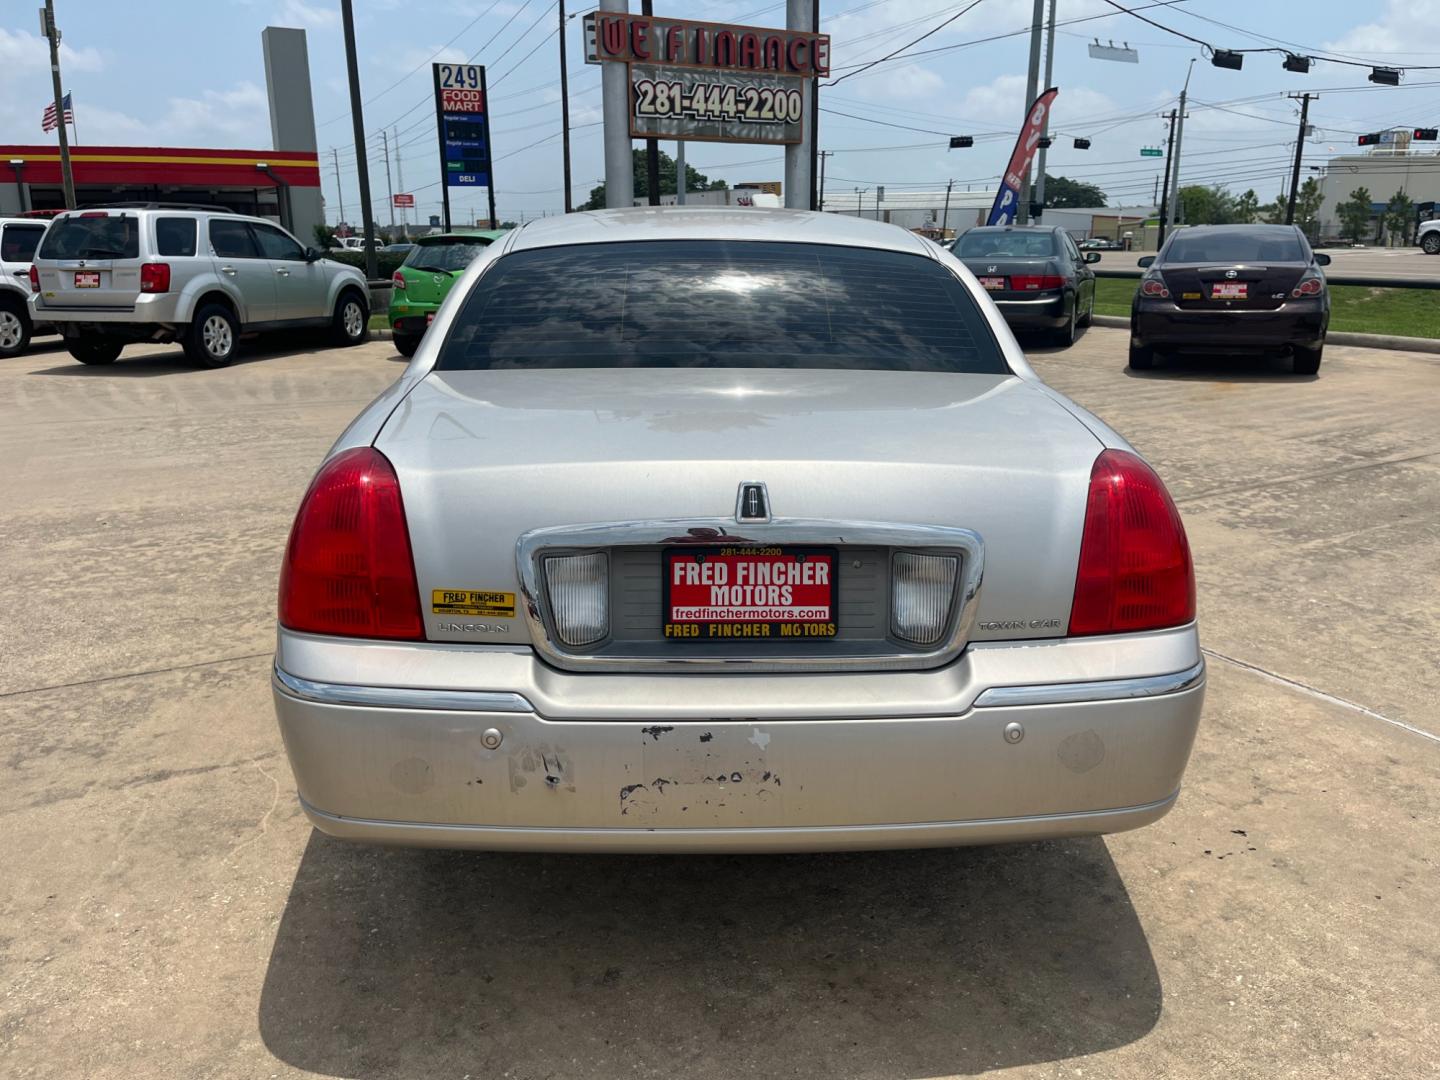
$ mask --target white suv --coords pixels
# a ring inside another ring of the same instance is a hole
[[[35,329],[29,311],[30,288],[29,269],[35,252],[46,230],[46,221],[29,218],[0,218],[0,358],[17,356],[24,352]]]
[[[241,334],[280,329],[330,326],[339,344],[357,344],[368,337],[368,289],[364,276],[355,268],[324,258],[318,249],[304,247],[288,232],[265,220],[216,209],[149,204],[70,211],[52,220],[30,269],[32,320],[56,323],[72,356],[86,364],[111,364],[127,343],[179,341],[192,361],[215,368],[230,363]]]

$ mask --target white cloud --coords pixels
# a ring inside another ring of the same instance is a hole
[[[305,0],[284,0],[271,25],[312,29],[321,29],[336,26],[340,22],[338,9],[305,2]]]
[[[8,81],[7,76],[40,71],[48,71],[49,65],[48,45],[41,36],[23,31],[13,31],[0,27],[0,82]],[[61,42],[60,53],[62,70],[66,72],[92,72],[102,70],[105,65],[101,53],[95,48],[75,49]]]
[[[933,98],[945,89],[944,79],[933,70],[914,64],[905,64],[899,67],[887,69],[884,74],[868,81],[857,80],[856,91],[860,97],[872,100],[896,100],[922,98]]]
[[[1417,42],[1417,30],[1433,27],[1440,23],[1440,0],[1388,0],[1378,18],[1355,27],[1337,39],[1324,45],[1324,51],[1346,54],[1359,54],[1363,57],[1383,60],[1386,53],[1405,54],[1409,45]],[[1427,40],[1420,40],[1418,44],[1428,48]]]
[[[262,148],[269,145],[268,99],[261,87],[249,82],[242,82],[227,90],[204,90],[199,97],[173,97],[167,100],[165,112],[158,116],[139,116],[87,102],[76,101],[77,119],[86,142],[93,145],[164,145]]]
[[[465,63],[470,58],[465,51],[454,46],[429,45],[424,47],[409,47],[399,54],[387,56],[384,61],[385,66],[399,72],[410,72],[424,64],[432,62],[445,63]]]

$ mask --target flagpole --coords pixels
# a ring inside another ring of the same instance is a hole
[[[65,97],[71,101],[70,124],[73,135],[73,144],[79,146],[78,133],[78,126],[75,120],[75,114],[73,98],[70,91],[66,91]]]

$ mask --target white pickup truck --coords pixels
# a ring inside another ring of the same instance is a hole
[[[1425,254],[1431,255],[1440,254],[1440,219],[1434,219],[1420,223],[1416,236],[1416,241]]]

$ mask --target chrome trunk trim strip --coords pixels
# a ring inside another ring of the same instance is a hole
[[[474,712],[532,713],[535,709],[526,698],[516,693],[366,686],[317,682],[300,678],[285,671],[277,665],[274,669],[274,683],[280,691],[298,699],[331,705]]]
[[[993,687],[982,692],[973,703],[975,707],[1025,706],[1132,699],[1180,693],[1202,684],[1205,679],[1206,666],[1203,660],[1189,669],[1167,675],[1125,679],[1002,687]]]

